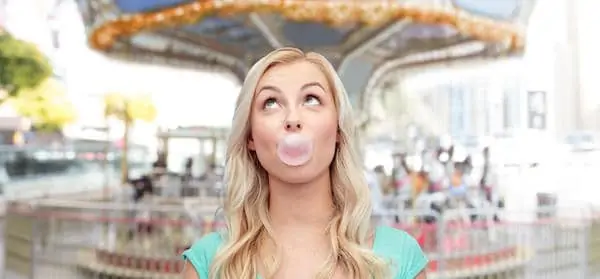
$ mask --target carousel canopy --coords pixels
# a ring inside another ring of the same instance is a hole
[[[377,0],[361,1],[339,0],[250,0],[239,1],[228,0],[77,0],[89,33],[89,40],[92,47],[114,57],[157,63],[163,62],[181,67],[200,67],[213,66],[227,69],[241,79],[251,64],[272,49],[284,46],[294,46],[319,52],[327,56],[338,68],[350,93],[361,93],[377,70],[387,63],[391,71],[390,61],[396,61],[415,54],[465,45],[475,42],[481,43],[481,47],[471,47],[453,56],[476,55],[495,55],[519,51],[524,45],[523,31],[535,0]],[[447,55],[435,56],[418,60],[455,59]],[[407,63],[397,63],[399,67]]]

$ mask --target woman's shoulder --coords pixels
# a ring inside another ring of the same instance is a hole
[[[195,242],[191,247],[184,251],[182,255],[184,259],[189,261],[194,267],[200,278],[208,278],[208,274],[210,266],[216,253],[220,247],[222,243],[222,238],[221,234],[217,232],[207,234],[200,239]]]
[[[382,226],[377,228],[375,236],[374,247],[375,253],[387,260],[390,260],[394,268],[395,279],[412,279],[427,267],[428,261],[427,257],[414,237],[402,230],[386,226]]]

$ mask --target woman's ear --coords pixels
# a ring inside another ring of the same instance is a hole
[[[255,151],[255,147],[253,139],[251,135],[249,135],[247,144],[247,148],[252,151]]]

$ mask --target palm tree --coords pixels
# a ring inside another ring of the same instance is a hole
[[[105,117],[115,117],[123,122],[124,126],[123,142],[124,142],[121,160],[121,183],[127,183],[129,174],[128,167],[128,156],[130,129],[134,124],[138,120],[150,122],[155,119],[157,112],[151,98],[147,95],[127,96],[116,93],[106,94],[104,99],[105,103]]]
[[[65,89],[55,80],[51,79],[47,79],[34,89],[22,89],[18,95],[7,99],[7,103],[14,107],[19,114],[30,119],[33,126],[38,130],[52,132],[61,130],[66,125],[73,122],[76,118],[76,112],[74,106],[67,97],[65,93]]]

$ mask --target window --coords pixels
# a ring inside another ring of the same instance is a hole
[[[503,90],[503,128],[506,130],[511,130],[515,129],[520,126],[521,120],[520,121],[521,113],[521,101],[520,99],[522,90],[521,89],[521,82],[520,78],[513,79],[507,80],[506,85]]]
[[[53,29],[52,31],[51,29],[52,42],[53,46],[55,49],[59,49],[60,48],[59,31],[55,29]]]
[[[465,89],[461,86],[456,86],[452,84],[446,86],[446,89],[450,95],[450,133],[455,137],[461,137],[465,132]]]
[[[503,127],[505,130],[509,130],[513,128],[514,124],[512,120],[512,115],[511,100],[510,96],[511,94],[510,90],[504,90],[503,93],[503,98],[502,102],[503,108]]]

